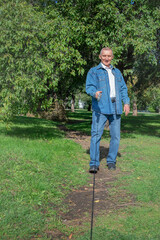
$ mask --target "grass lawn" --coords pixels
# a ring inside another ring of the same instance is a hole
[[[0,239],[52,239],[48,233],[56,229],[68,236],[74,232],[72,239],[83,240],[90,239],[90,232],[84,227],[83,234],[79,235],[77,228],[74,231],[74,226],[66,227],[58,214],[59,209],[66,212],[68,207],[62,204],[64,197],[72,190],[88,183],[88,164],[89,156],[81,146],[71,140],[65,138],[65,134],[57,128],[58,123],[41,119],[21,117],[16,117],[12,122],[10,128],[6,128],[2,122],[0,125],[0,144],[1,148],[0,155],[0,222]],[[128,117],[122,116],[122,128],[120,148],[121,156],[118,157],[118,165],[122,173],[115,182],[110,183],[110,194],[114,195],[118,189],[125,189],[128,194],[133,194],[135,199],[136,205],[96,216],[94,225],[93,240],[160,240],[160,140],[160,115],[156,114],[139,114],[137,118],[130,115]],[[73,124],[66,124],[67,128],[74,130],[82,131],[90,134],[91,118],[91,113],[84,110],[74,112],[67,115]],[[102,141],[109,142],[109,132],[105,130]]]
[[[98,240],[113,240],[117,239],[122,240],[160,240],[160,163],[160,115],[156,114],[139,114],[136,118],[130,115],[126,117],[122,114],[122,127],[120,149],[121,157],[118,157],[118,165],[123,173],[127,172],[117,179],[117,181],[111,184],[113,188],[109,189],[113,196],[120,189],[125,189],[128,193],[134,194],[137,206],[112,211],[108,214],[103,213],[103,215],[96,218],[93,236],[93,239]],[[89,132],[88,126],[91,118],[84,123],[74,124],[74,129],[83,130]],[[102,139],[109,143],[109,132],[105,131]],[[90,239],[90,234],[89,232],[77,239],[81,240]],[[76,115],[70,113],[71,118],[75,119]],[[77,116],[78,118],[78,111]]]
[[[87,175],[85,168],[85,161],[86,157],[81,147],[72,141],[64,139],[64,134],[57,129],[57,124],[53,122],[34,118],[16,117],[12,123],[10,129],[6,129],[4,124],[1,123],[0,128],[0,145],[1,149],[0,154],[0,213],[0,239],[34,239],[35,235],[39,239],[48,239],[47,234],[51,229],[58,228],[63,232],[71,231],[63,226],[57,214],[57,208],[61,208],[65,211],[65,206],[60,205],[63,199],[70,189],[75,188],[86,183]],[[83,174],[83,178],[79,178],[80,174]],[[84,155],[83,160],[79,161],[83,155]]]

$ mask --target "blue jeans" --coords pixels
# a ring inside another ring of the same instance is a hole
[[[116,163],[116,159],[119,147],[120,137],[120,131],[121,119],[121,115],[112,114],[110,115],[106,115],[93,111],[92,116],[91,138],[90,149],[90,156],[91,160],[90,162],[90,166],[92,166],[94,165],[98,167],[100,165],[99,158],[100,153],[99,152],[100,142],[104,129],[105,125],[107,120],[109,120],[109,124],[111,140],[110,141],[109,152],[107,158],[107,164],[110,163]]]

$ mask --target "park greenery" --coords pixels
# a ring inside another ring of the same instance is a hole
[[[20,116],[12,118],[12,127],[6,128],[5,123],[0,122],[0,144],[1,148],[0,155],[0,191],[1,195],[0,200],[0,239],[37,239],[41,240],[50,239],[72,239],[83,240],[90,239],[90,213],[85,213],[84,217],[81,225],[76,225],[75,219],[71,219],[68,224],[64,221],[63,214],[68,213],[69,207],[65,201],[66,197],[73,193],[72,191],[77,192],[80,186],[88,188],[90,183],[92,183],[92,177],[88,173],[89,153],[71,139],[67,139],[64,132],[59,130],[59,122],[51,121],[42,119]],[[136,118],[130,114],[127,118],[122,114],[122,125],[120,149],[117,161],[117,171],[113,174],[112,178],[117,177],[114,181],[108,182],[108,171],[105,165],[105,158],[101,161],[100,171],[106,168],[106,175],[104,182],[107,189],[107,199],[113,200],[117,198],[117,194],[123,190],[125,192],[119,200],[119,204],[124,206],[117,209],[107,206],[108,212],[101,211],[94,215],[94,219],[93,240],[115,240],[143,240],[160,239],[160,222],[159,218],[160,212],[160,180],[159,176],[160,168],[159,160],[160,152],[160,115],[139,113]],[[68,112],[68,120],[75,124],[68,124],[67,128],[85,133],[90,135],[90,131],[91,113],[86,110],[79,110],[74,113]],[[105,130],[102,141],[108,146],[109,142],[109,131]],[[124,204],[127,198],[132,197],[135,201],[130,204]],[[99,197],[99,192],[96,190],[96,197]],[[60,233],[59,237],[54,237],[56,233]],[[98,173],[95,180],[99,179]],[[85,205],[86,199],[82,199]],[[101,204],[101,200],[96,204]]]
[[[91,111],[91,98],[85,94],[86,75],[89,69],[99,63],[98,55],[102,47],[108,46],[113,49],[114,55],[113,64],[121,70],[127,85],[132,107],[133,103],[141,110],[146,109],[151,112],[160,112],[160,8],[157,0],[139,0],[135,1],[127,0],[26,0],[0,0],[0,144],[1,148],[0,157],[0,239],[42,239],[54,239],[57,233],[63,239],[72,239],[83,240],[90,239],[90,217],[87,211],[85,217],[86,221],[79,226],[71,219],[70,224],[66,224],[62,216],[70,210],[65,200],[70,194],[83,186],[88,187],[93,177],[88,174],[89,150],[84,150],[81,145],[68,138],[63,130],[64,124],[67,131],[77,131],[80,135],[89,136],[91,129]],[[121,133],[120,154],[117,158],[117,169],[115,182],[105,182],[108,189],[107,198],[112,199],[117,197],[117,193],[123,189],[125,193],[120,201],[125,202],[125,198],[134,197],[134,204],[107,212],[100,212],[94,219],[94,226],[93,239],[98,240],[144,240],[160,240],[160,223],[159,219],[160,211],[159,201],[160,197],[159,163],[160,149],[160,115],[153,113],[139,113],[136,118],[130,114],[127,118],[122,113],[122,126]],[[86,103],[84,110],[74,110],[79,100]],[[109,131],[105,128],[102,140],[109,145]],[[105,162],[103,158],[101,168],[105,167]],[[68,120],[63,122],[58,120]]]
[[[136,102],[139,108],[147,108],[149,105],[153,110],[160,111],[157,88],[159,81],[159,60],[160,34],[159,30],[160,18],[160,11],[159,6],[155,0],[140,0],[134,1],[126,0],[122,1],[116,0],[112,1],[108,0],[72,0],[68,1],[40,0],[28,0],[4,1],[0,0],[0,80],[0,105],[2,117],[7,119],[14,115],[30,112],[35,114],[52,109],[60,109],[57,106],[64,108],[72,98],[73,104],[76,95],[84,91],[85,80],[88,70],[99,62],[98,56],[101,48],[105,46],[112,47],[114,54],[114,59],[113,64],[119,68],[122,72],[128,87],[131,100]]]

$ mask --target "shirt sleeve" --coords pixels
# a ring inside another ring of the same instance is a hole
[[[86,93],[91,96],[95,98],[97,90],[97,80],[95,76],[95,73],[92,72],[92,70],[90,70],[87,75],[86,84]]]
[[[122,75],[121,73],[122,82],[121,87],[121,96],[124,104],[128,104],[129,105],[130,104],[130,100],[128,96],[128,90],[126,84]]]

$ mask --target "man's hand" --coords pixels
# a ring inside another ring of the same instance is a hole
[[[125,104],[124,107],[125,116],[127,116],[129,114],[130,110],[130,106],[127,104]]]
[[[102,91],[97,91],[95,96],[97,100],[99,93],[102,93]]]

